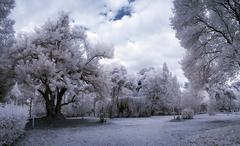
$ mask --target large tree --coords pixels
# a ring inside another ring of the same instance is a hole
[[[6,54],[14,43],[14,32],[13,27],[14,21],[8,18],[8,17],[10,13],[11,9],[13,9],[15,2],[14,0],[1,0],[0,3],[0,101],[2,97],[5,96],[12,82],[9,81],[10,73],[8,69],[6,68],[10,67],[6,65],[8,64],[7,61]]]
[[[206,88],[209,93],[211,94],[210,90],[214,84],[224,83],[228,80],[234,77],[239,74],[240,60],[240,4],[239,0],[174,0],[174,16],[172,19],[172,23],[173,27],[176,31],[176,37],[180,40],[181,44],[186,50],[186,54],[183,60],[182,64],[185,75],[189,79],[192,84],[194,88]]]
[[[80,26],[71,26],[68,14],[64,13],[61,13],[57,20],[49,20],[42,26],[30,34],[18,36],[16,45],[10,55],[15,73],[15,76],[18,83],[26,87],[30,88],[38,94],[44,99],[47,113],[47,118],[54,119],[62,117],[61,111],[61,107],[70,103],[74,102],[79,95],[90,87],[96,89],[101,87],[97,80],[100,66],[99,61],[102,58],[108,58],[113,56],[113,47],[100,41],[94,42],[90,41],[86,34],[86,29]]]

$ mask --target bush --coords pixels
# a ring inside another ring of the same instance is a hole
[[[105,123],[106,121],[104,114],[105,113],[101,113],[99,117],[100,119],[100,123]]]
[[[9,104],[5,105],[0,105],[0,130],[1,128],[0,137],[0,145],[10,145],[20,136],[24,133],[24,129],[27,122],[27,119],[28,111],[26,107],[18,106],[12,104]]]
[[[187,108],[183,110],[182,113],[182,118],[185,119],[193,119],[194,115],[194,110],[189,108]]]

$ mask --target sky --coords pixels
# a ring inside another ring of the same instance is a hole
[[[171,72],[178,77],[178,79],[182,84],[187,81],[183,74],[181,67],[180,62],[184,55],[184,50],[180,45],[179,40],[175,39],[175,34],[170,25],[170,19],[172,15],[172,6],[173,8],[172,0],[16,0],[16,5],[10,16],[16,21],[14,28],[15,27],[16,32],[32,31],[37,27],[41,26],[48,19],[56,18],[61,10],[69,13],[72,20],[72,23],[85,26],[88,30],[90,35],[96,35],[104,41],[111,43],[115,47],[114,62],[119,62],[125,66],[131,72],[136,72],[147,67],[161,67],[164,62],[166,62]]]

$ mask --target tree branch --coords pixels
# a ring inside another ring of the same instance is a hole
[[[76,96],[75,94],[71,99],[70,101],[62,103],[61,106],[64,106],[69,104],[72,103],[76,102],[75,98]]]

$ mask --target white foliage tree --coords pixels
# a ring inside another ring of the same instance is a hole
[[[109,114],[110,117],[113,117],[118,115],[119,101],[119,99],[120,93],[125,85],[126,81],[127,71],[125,67],[117,63],[113,63],[109,65],[105,65],[104,70],[105,73],[108,78],[108,84],[110,92],[110,97],[112,104],[110,105]]]
[[[17,40],[17,43],[10,55],[16,76],[16,79],[19,83],[31,88],[39,93],[44,100],[47,114],[47,118],[53,119],[62,117],[61,111],[61,107],[76,101],[80,94],[91,87],[96,87],[100,88],[98,81],[99,61],[102,58],[108,58],[113,56],[113,46],[100,42],[91,43],[87,37],[85,28],[78,26],[74,26],[70,25],[69,15],[65,13],[61,13],[57,20],[49,20],[41,27],[35,30],[32,34],[24,35],[20,35]]]
[[[13,0],[1,0],[0,3],[0,36],[0,56],[7,50],[5,49],[9,49],[12,45],[14,41],[14,31],[13,29],[14,21],[8,18],[8,17],[10,13],[12,8],[13,10],[15,3],[15,1]]]
[[[171,72],[169,71],[166,63],[164,63],[162,69],[153,69],[155,68],[148,69],[141,74],[141,71],[140,73],[142,77],[140,79],[138,85],[141,87],[138,87],[140,96],[143,96],[150,100],[151,104],[152,115],[153,114],[160,114],[164,113],[165,114],[173,112],[173,110],[178,109],[179,109],[179,101],[181,93],[180,90],[180,86],[178,82],[176,77],[172,76]]]
[[[239,73],[240,61],[240,54],[239,50],[240,46],[240,2],[237,0],[190,0],[174,0],[174,16],[172,19],[172,23],[173,27],[176,31],[176,37],[181,41],[181,45],[186,49],[186,55],[183,60],[182,64],[184,72],[186,76],[190,81],[194,88],[205,88],[211,95],[211,89],[215,84],[224,83],[231,78],[233,78]]]
[[[214,92],[215,106],[215,110],[222,111],[222,112],[229,111],[227,112],[237,111],[238,107],[239,97],[239,87],[237,83],[238,82],[235,82],[231,84],[233,85],[217,86],[215,86],[213,92]]]
[[[10,88],[13,83],[14,82],[10,81],[10,77],[12,76],[12,73],[9,66],[8,59],[6,54],[10,49],[12,46],[14,42],[14,31],[13,29],[14,21],[8,18],[9,15],[11,10],[14,6],[15,5],[15,1],[13,0],[1,0],[0,3],[0,75],[1,73],[0,80],[0,99],[4,97]]]

